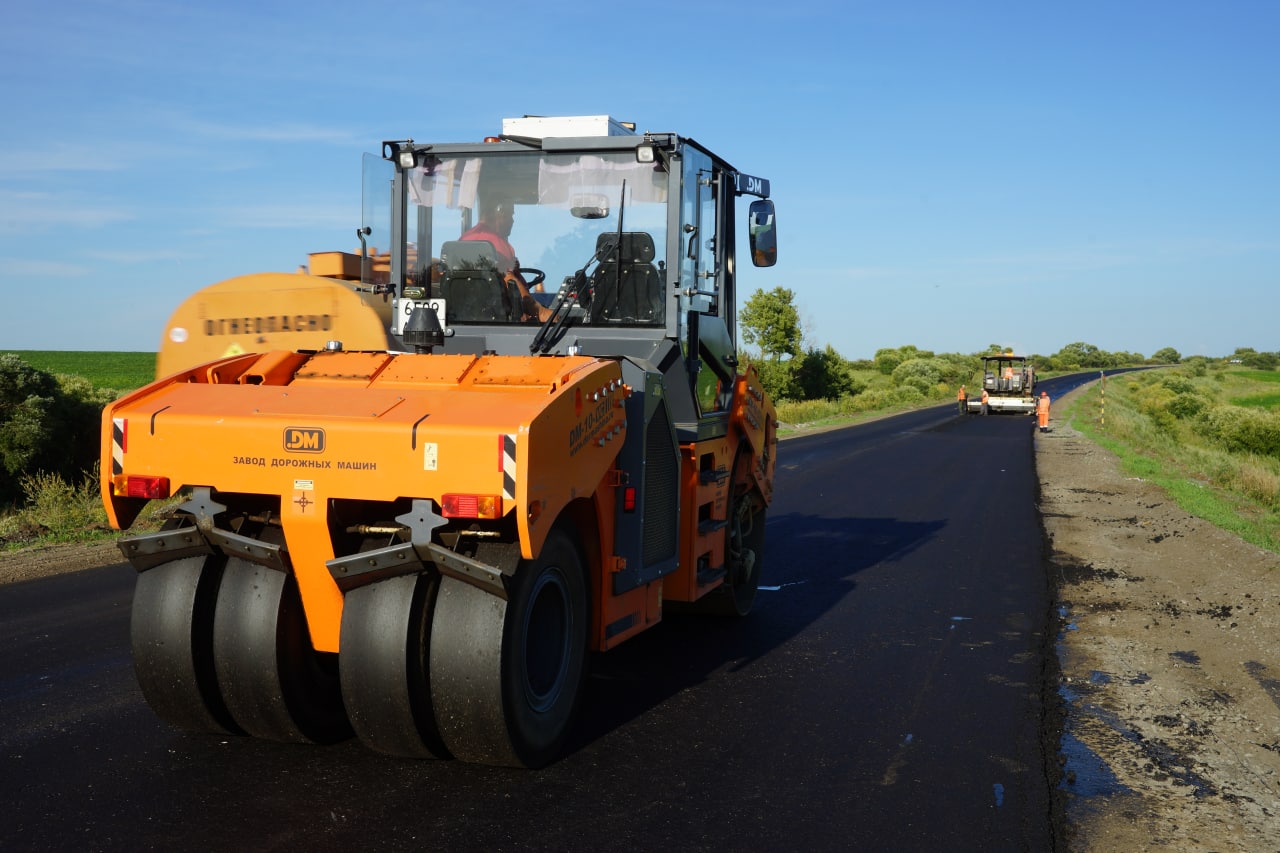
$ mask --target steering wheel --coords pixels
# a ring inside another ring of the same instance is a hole
[[[531,289],[545,281],[546,275],[544,271],[534,268],[520,267],[513,270],[517,275],[524,279],[527,286]],[[529,278],[530,275],[534,277]]]

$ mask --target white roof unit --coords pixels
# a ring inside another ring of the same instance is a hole
[[[595,116],[526,116],[518,118],[504,118],[502,129],[503,135],[520,136],[541,139],[551,137],[582,137],[635,135],[635,124],[624,124],[607,115]]]

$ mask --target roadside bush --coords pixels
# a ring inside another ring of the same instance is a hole
[[[783,360],[763,360],[754,362],[764,388],[775,401],[835,400],[860,393],[867,386],[851,374],[848,363],[829,345],[824,349],[811,348],[800,357]]]
[[[1189,393],[1194,393],[1196,389],[1195,383],[1188,376],[1177,374],[1169,374],[1160,378],[1161,385],[1176,394]]]
[[[1181,420],[1187,420],[1192,419],[1208,409],[1210,402],[1195,392],[1177,393],[1167,404],[1167,410],[1175,417]]]
[[[114,392],[96,390],[87,380],[76,377],[58,378],[28,365],[16,354],[0,354],[0,507],[23,501],[22,476],[45,472],[73,481],[94,465],[98,457],[99,421],[102,407],[114,397]]]
[[[785,400],[793,400],[798,398],[793,389],[794,360],[783,361],[769,360],[753,361],[762,385],[765,390],[776,403]]]
[[[839,406],[835,402],[824,400],[810,400],[808,401],[785,401],[777,404],[778,416],[781,423],[788,424],[810,424],[840,414]]]
[[[902,387],[911,387],[921,392],[922,396],[935,396],[936,388],[943,383],[950,385],[960,373],[953,363],[934,357],[909,359],[899,364],[892,372],[892,379],[895,385]]]
[[[882,409],[894,409],[917,404],[925,400],[925,395],[917,388],[910,386],[900,386],[893,388],[872,388],[853,397],[843,398],[840,402],[840,411],[845,414],[853,414]]]
[[[46,473],[24,474],[18,480],[26,501],[18,512],[0,518],[0,542],[22,543],[36,540],[51,533],[77,535],[108,528],[107,520],[99,492],[96,465],[93,470],[83,474],[76,484],[59,475]]]
[[[1280,477],[1275,472],[1255,463],[1246,462],[1240,465],[1237,477],[1239,491],[1263,504],[1273,508],[1280,506]]]
[[[806,351],[795,373],[792,385],[803,400],[835,400],[860,393],[867,385],[854,379],[849,370],[848,364],[831,345],[821,350],[813,348]]]
[[[931,358],[935,355],[932,351],[922,350],[913,345],[906,345],[896,348],[884,348],[877,350],[874,356],[874,363],[877,370],[887,376],[892,375],[896,368],[903,363],[910,360]]]
[[[937,356],[943,366],[942,381],[953,394],[957,385],[970,383],[973,378],[981,369],[982,364],[980,358],[952,353]]]
[[[12,503],[22,498],[19,479],[25,472],[54,467],[58,464],[58,439],[65,439],[64,432],[54,418],[58,386],[53,376],[31,367],[14,354],[0,355],[0,473],[0,506]]]
[[[897,348],[882,348],[875,353],[873,361],[877,370],[884,375],[891,375],[894,371],[905,359],[905,358]]]
[[[1208,410],[1196,421],[1196,431],[1212,440],[1228,451],[1280,457],[1280,415],[1274,412],[1229,405],[1221,405]]]

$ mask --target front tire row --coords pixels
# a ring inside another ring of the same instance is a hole
[[[549,763],[561,752],[577,711],[586,676],[589,611],[585,561],[569,533],[555,529],[536,560],[515,560],[507,601],[456,579],[428,574],[393,577],[350,591],[345,598],[338,655],[313,651],[296,583],[291,576],[239,559],[205,556],[176,559],[139,574],[131,617],[131,641],[136,673],[145,700],[162,719],[182,730],[199,733],[242,734],[285,742],[331,743],[354,734],[373,749],[390,755],[419,758],[457,758],[476,763],[535,768]]]

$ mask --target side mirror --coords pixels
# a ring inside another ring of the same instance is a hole
[[[775,208],[771,199],[758,199],[751,202],[749,210],[749,238],[752,261],[756,267],[769,267],[775,265],[777,258],[777,240]]]

